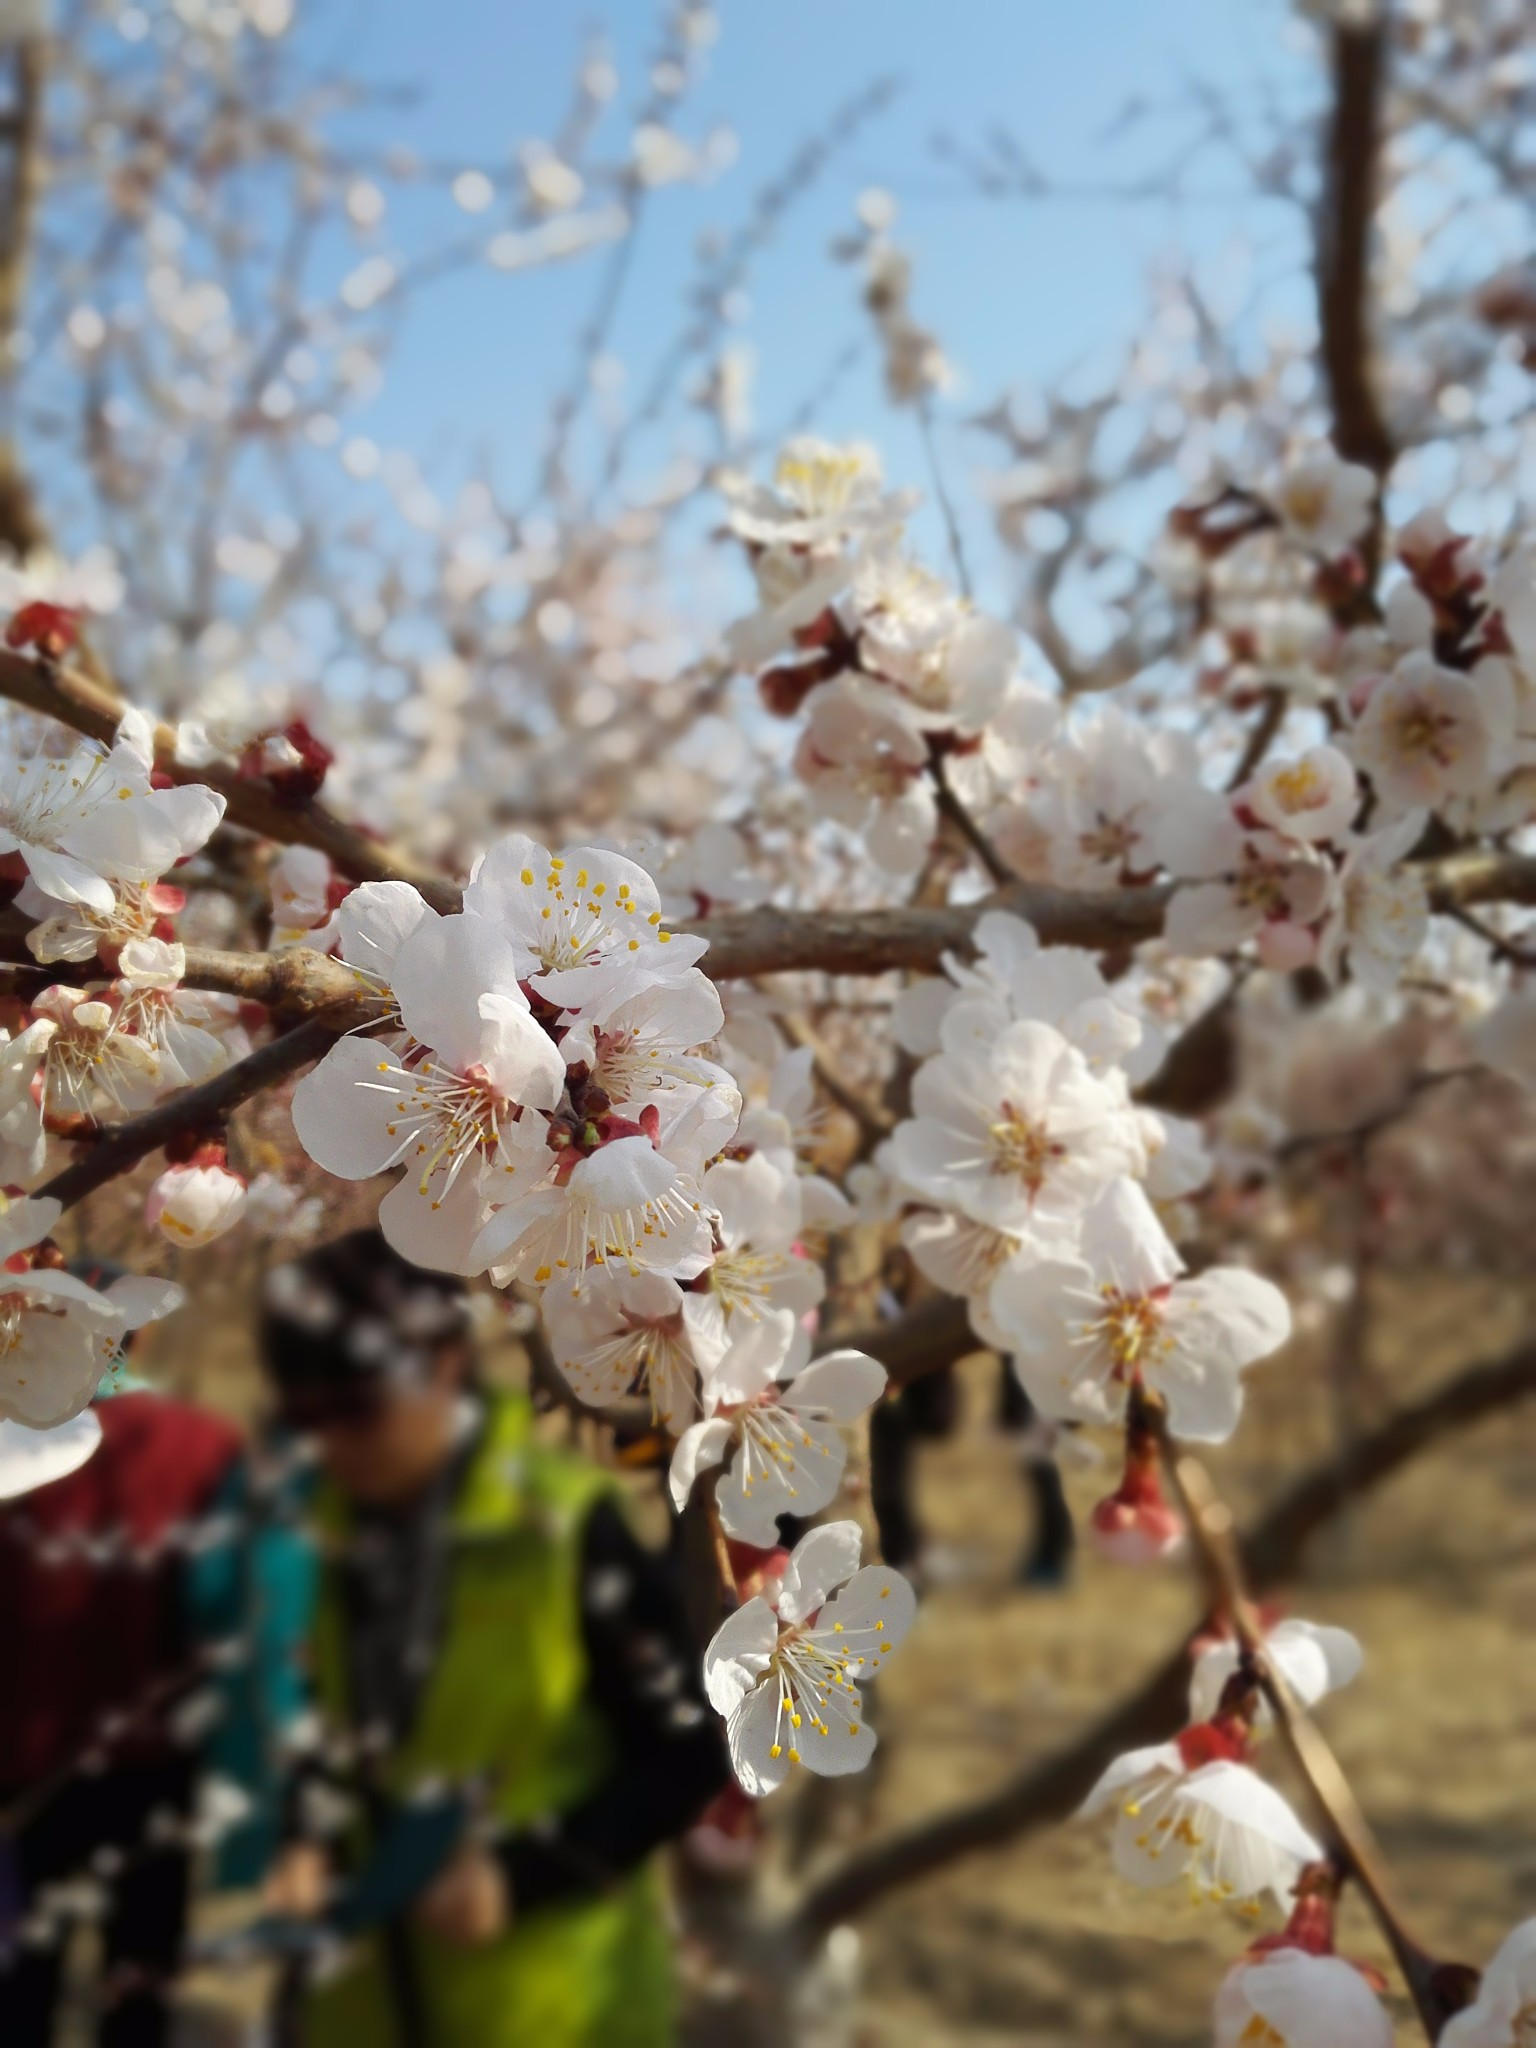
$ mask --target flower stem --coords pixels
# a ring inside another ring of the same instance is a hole
[[[1344,1772],[1319,1730],[1267,1656],[1263,1626],[1245,1585],[1235,1539],[1235,1519],[1202,1464],[1171,1440],[1164,1411],[1152,1408],[1170,1482],[1189,1525],[1193,1547],[1208,1583],[1214,1608],[1227,1619],[1269,1705],[1283,1741],[1325,1824],[1330,1853],[1360,1888],[1392,1950],[1428,2039],[1435,2043],[1449,2018],[1468,2001],[1469,1973],[1459,1965],[1442,1965],[1410,1934],[1392,1892],[1382,1853]]]

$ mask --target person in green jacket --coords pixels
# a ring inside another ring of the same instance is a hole
[[[698,1660],[671,1571],[631,1535],[609,1474],[537,1440],[526,1400],[477,1390],[467,1302],[459,1281],[410,1266],[369,1230],[274,1269],[266,1281],[260,1344],[283,1424],[314,1439],[320,1472],[312,1512],[319,1562],[308,1658],[323,1742],[307,1789],[294,1801],[298,1833],[273,1868],[268,1902],[285,1915],[331,1914],[353,1936],[293,2001],[292,2032],[313,2048],[662,2048],[675,2037],[671,1950],[653,1852],[688,1828],[729,1776],[717,1725],[701,1697]],[[450,1840],[427,1853],[406,1824],[451,1794]],[[388,1913],[369,1925],[369,1897],[389,1898]],[[303,1817],[325,1817],[325,1839]]]

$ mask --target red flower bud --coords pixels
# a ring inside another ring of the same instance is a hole
[[[10,619],[5,635],[6,645],[16,649],[32,646],[45,657],[57,660],[70,650],[78,638],[80,614],[75,608],[37,600],[24,606]]]

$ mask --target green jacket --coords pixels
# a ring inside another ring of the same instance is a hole
[[[408,1741],[388,1762],[386,1781],[403,1793],[424,1780],[490,1778],[494,1816],[513,1829],[574,1806],[599,1780],[610,1754],[606,1729],[589,1702],[580,1602],[580,1555],[586,1517],[611,1484],[603,1473],[534,1442],[526,1402],[498,1397],[455,1507],[445,1640]],[[670,1950],[655,1873],[643,1870],[600,1894],[539,1909],[483,1949],[450,1948],[415,1928],[408,1935],[423,2005],[427,2048],[662,2048],[674,2038]],[[377,1942],[369,1941],[342,1974],[310,1992],[305,2011],[305,2048],[393,2048],[397,2034]],[[315,1677],[321,1708],[345,1720],[345,1671],[335,1573],[324,1574],[316,1620]],[[320,1527],[335,1538],[346,1535],[345,1509],[329,1492],[320,1502]]]

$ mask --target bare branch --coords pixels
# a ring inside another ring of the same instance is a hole
[[[29,273],[37,206],[44,179],[44,102],[48,65],[47,43],[41,36],[30,36],[17,43],[12,54],[14,97],[5,128],[10,146],[0,230],[0,373],[9,385],[18,359],[13,352]],[[16,447],[14,418],[9,418],[0,449],[0,541],[22,557],[42,545],[46,536]]]
[[[1384,8],[1368,26],[1337,25],[1332,32],[1333,98],[1326,146],[1325,185],[1317,217],[1317,285],[1322,355],[1333,411],[1333,437],[1340,454],[1384,476],[1396,452],[1379,403],[1372,372],[1373,341],[1370,318],[1370,275],[1389,29]]]
[[[965,1301],[946,1296],[924,1303],[898,1318],[865,1328],[829,1334],[821,1348],[828,1350],[850,1348],[862,1351],[885,1365],[891,1387],[901,1387],[931,1372],[940,1370],[975,1352],[990,1348],[972,1330]]]

